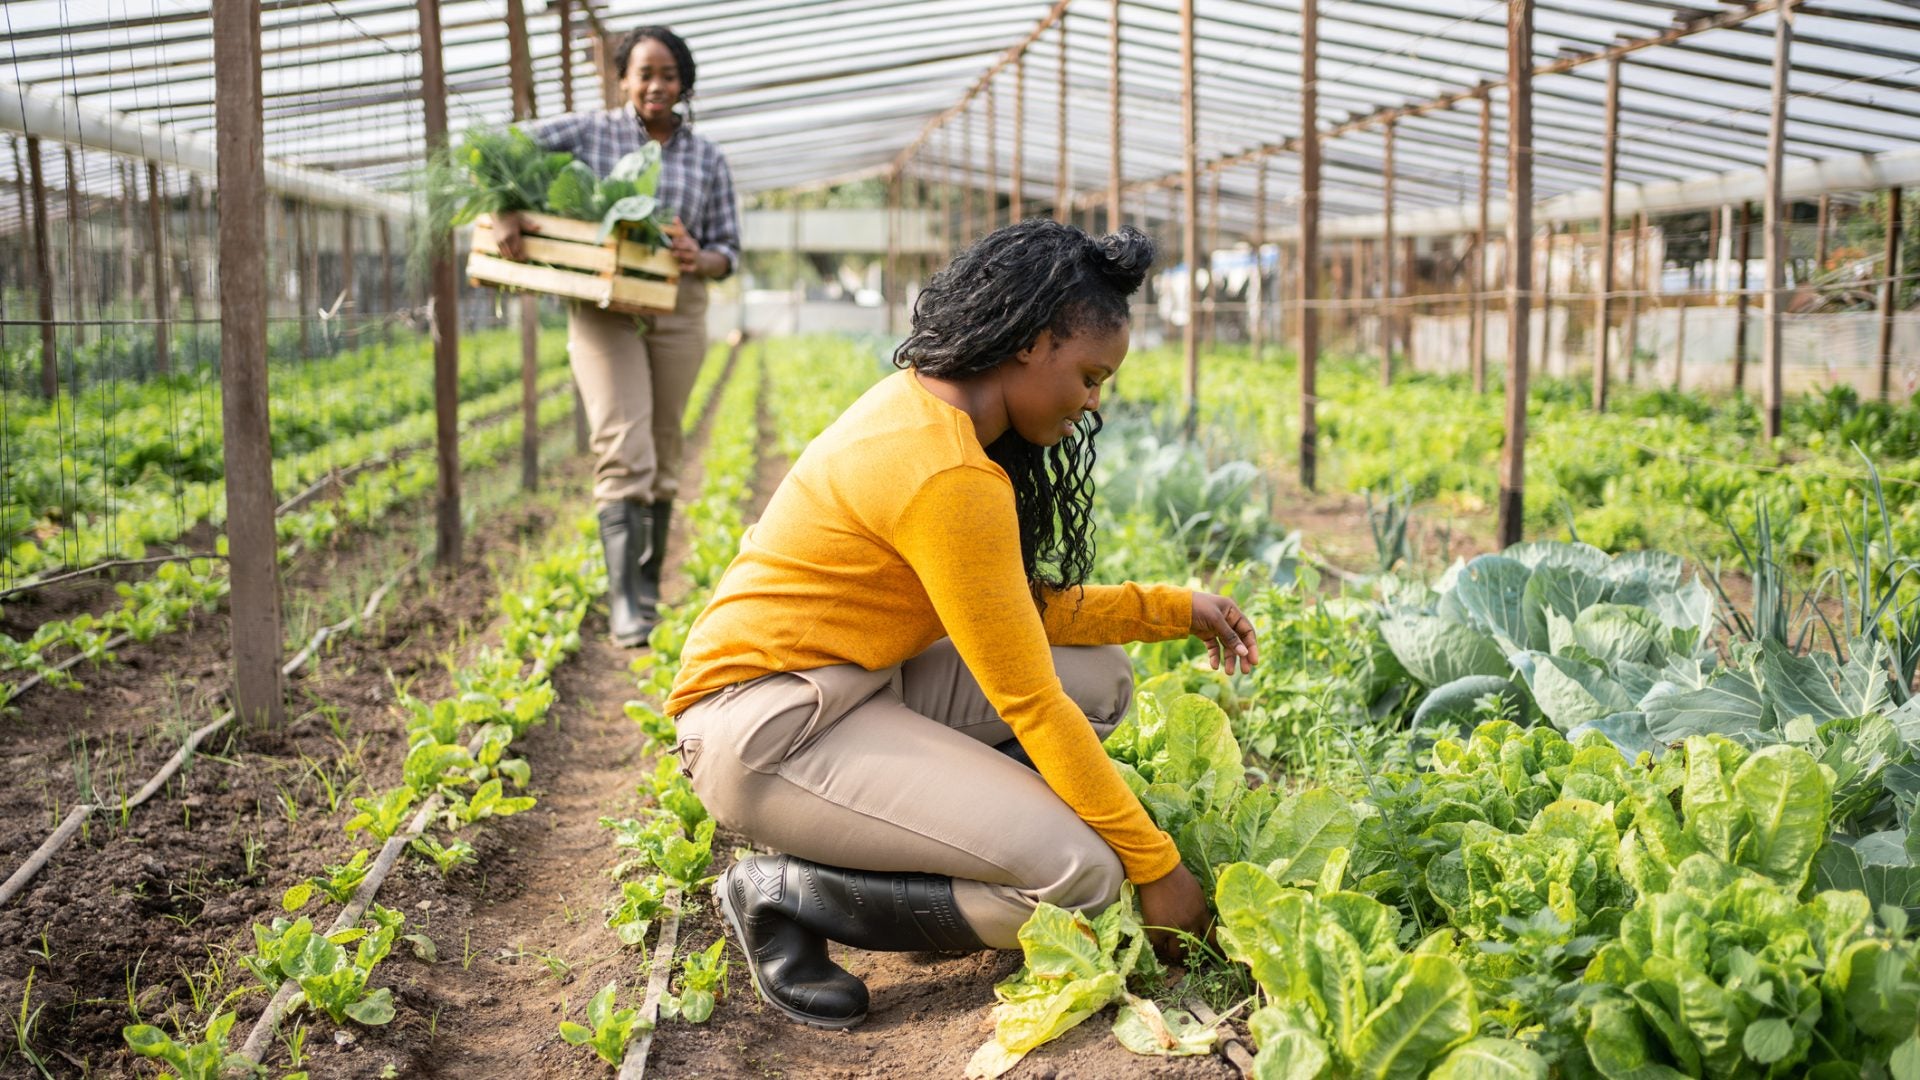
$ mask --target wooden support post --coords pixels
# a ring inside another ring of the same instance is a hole
[[[1597,413],[1606,411],[1608,402],[1609,330],[1615,279],[1615,218],[1617,175],[1617,152],[1621,59],[1616,55],[1608,60],[1607,65],[1602,152],[1601,217],[1599,224],[1599,277],[1596,303],[1592,381],[1592,407]]]
[[[1553,285],[1553,265],[1556,243],[1556,225],[1549,221],[1544,231],[1544,246],[1538,290],[1541,325],[1537,355],[1533,361],[1542,374],[1549,373],[1551,332],[1551,297]]]
[[[899,298],[897,224],[901,207],[901,176],[896,168],[889,173],[887,185],[887,207],[885,219],[886,249],[881,293],[885,312],[886,333],[891,336],[897,332],[896,309]]]
[[[1477,183],[1477,213],[1473,247],[1474,254],[1470,277],[1471,303],[1469,338],[1472,385],[1476,394],[1485,393],[1486,381],[1487,244],[1491,169],[1491,93],[1484,90],[1479,96]]]
[[[1025,53],[1023,49],[1015,59],[1014,72],[1015,90],[1013,112],[1013,123],[1014,133],[1009,180],[1009,223],[1018,222],[1024,218],[1023,200],[1025,124]]]
[[[1221,171],[1216,169],[1210,173],[1209,200],[1206,241],[1203,246],[1207,267],[1207,281],[1205,307],[1204,340],[1209,349],[1217,343],[1217,332],[1220,283],[1214,270],[1214,256],[1220,246],[1220,231]]]
[[[521,489],[528,492],[538,491],[540,438],[538,412],[539,302],[535,293],[523,292],[519,297],[518,317],[521,349]],[[527,34],[524,0],[507,0],[506,22],[509,50],[509,74],[511,106],[515,120],[531,120],[535,111],[532,56]],[[567,52],[563,45],[563,62]]]
[[[1708,237],[1708,254],[1709,258],[1707,291],[1711,294],[1713,303],[1718,304],[1723,302],[1720,292],[1721,288],[1721,268],[1723,264],[1720,249],[1720,243],[1722,232],[1722,222],[1730,213],[1730,206],[1723,206],[1719,212],[1710,215]]]
[[[1645,243],[1647,216],[1644,210],[1636,215],[1633,231],[1629,282],[1630,294],[1628,298],[1623,346],[1623,362],[1628,383],[1635,382],[1635,367],[1638,348],[1638,317],[1643,293],[1647,292],[1644,269]]]
[[[114,159],[111,168],[118,181],[122,197],[119,204],[122,241],[130,257],[135,245],[135,213],[134,206],[137,201],[137,182],[132,162]],[[138,300],[143,290],[143,262],[137,258],[128,257],[121,260],[123,269],[122,286],[122,298],[130,310]]]
[[[1064,16],[1058,21],[1057,118],[1058,171],[1055,197],[1056,219],[1063,223],[1070,223],[1072,185],[1071,180],[1071,159],[1068,132],[1068,57],[1067,24]]]
[[[953,237],[954,229],[952,218],[952,142],[950,125],[942,124],[940,132],[941,181],[938,200],[939,208],[940,238],[944,261],[950,261],[954,251]]]
[[[32,211],[33,253],[37,300],[37,317],[40,323],[41,354],[40,383],[42,395],[50,400],[58,395],[58,369],[54,298],[54,281],[41,143],[37,136],[29,135],[26,141]]]
[[[1000,174],[998,170],[997,109],[993,81],[990,76],[985,86],[986,156],[986,199],[985,232],[991,232],[998,228]]]
[[[1748,317],[1751,299],[1747,284],[1747,268],[1750,262],[1752,229],[1751,203],[1744,201],[1739,206],[1736,256],[1738,280],[1736,296],[1736,319],[1733,373],[1733,388],[1736,395],[1745,393],[1745,374],[1748,351]]]
[[[164,377],[171,373],[170,332],[172,277],[168,270],[168,260],[166,248],[166,205],[160,168],[155,161],[147,161],[146,166],[148,201],[149,246],[151,259],[153,323],[154,373]]]
[[[1676,334],[1674,364],[1672,387],[1677,392],[1683,389],[1683,377],[1685,342],[1686,315],[1689,305],[1683,296],[1676,306]]]
[[[394,278],[391,242],[390,221],[387,215],[382,213],[377,220],[382,276],[382,291],[383,313],[392,313],[395,309]]]
[[[67,216],[65,230],[68,255],[68,281],[70,318],[75,320],[70,328],[71,339],[76,349],[86,341],[82,300],[86,290],[86,276],[80,239],[84,217],[81,209],[74,149],[70,143],[62,146]]]
[[[1400,291],[1402,310],[1397,314],[1396,324],[1399,330],[1402,360],[1409,369],[1413,368],[1414,362],[1412,327],[1415,304],[1414,300],[1417,268],[1415,238],[1411,236],[1402,236],[1399,265],[1400,271]]]
[[[1898,288],[1901,271],[1900,245],[1903,222],[1903,190],[1895,186],[1888,191],[1882,294],[1880,308],[1878,351],[1878,392],[1883,401],[1891,401],[1891,385],[1893,318],[1898,302]]]
[[[1785,265],[1789,256],[1785,226],[1783,166],[1788,95],[1789,59],[1793,30],[1793,10],[1790,4],[1782,4],[1777,14],[1772,63],[1771,101],[1765,200],[1763,207],[1765,281],[1763,343],[1763,392],[1764,428],[1767,439],[1777,439],[1782,432]]]
[[[1816,231],[1814,276],[1825,273],[1829,250],[1829,235],[1831,216],[1831,195],[1823,193],[1819,198]]]
[[[961,113],[962,131],[962,151],[959,157],[961,162],[960,223],[961,247],[971,246],[974,238],[973,225],[973,211],[974,197],[971,189],[973,172],[973,124],[971,103],[963,104]]]
[[[620,83],[624,74],[615,68],[615,41],[610,33],[602,32],[594,35],[592,43],[594,65],[599,74],[604,108],[609,110],[619,108],[622,102]]]
[[[343,207],[340,212],[340,242],[341,294],[343,298],[338,317],[343,318],[350,310],[358,314],[359,303],[356,293],[356,264],[355,221],[351,208]]]
[[[1531,260],[1533,181],[1532,94],[1534,0],[1508,0],[1508,191],[1509,197],[1508,250],[1518,256],[1508,259],[1508,370],[1505,389],[1505,431],[1498,499],[1497,543],[1502,549],[1521,540],[1523,531],[1526,426],[1529,376],[1527,328],[1531,304]]]
[[[571,0],[555,0],[558,16],[560,79],[563,113],[572,113],[575,109],[574,84],[574,53]]]
[[[1299,479],[1304,489],[1313,490],[1316,484],[1317,448],[1317,367],[1319,352],[1318,280],[1320,273],[1319,223],[1321,176],[1321,142],[1317,119],[1317,0],[1301,0],[1300,151],[1301,186],[1297,283],[1299,306]]]
[[[1396,312],[1394,304],[1396,243],[1394,233],[1394,179],[1395,121],[1390,117],[1384,125],[1384,144],[1382,174],[1383,227],[1381,245],[1382,257],[1382,281],[1378,319],[1381,344],[1380,375],[1382,387],[1391,386],[1393,373],[1393,349],[1396,335],[1394,331]]]
[[[1265,335],[1265,323],[1267,319],[1266,280],[1263,255],[1267,226],[1268,161],[1264,155],[1257,161],[1254,203],[1254,220],[1251,244],[1253,261],[1249,292],[1248,326],[1250,359],[1256,364],[1261,361]]]
[[[437,460],[438,464],[436,559],[442,567],[459,563],[462,557],[461,484],[458,439],[458,359],[459,309],[451,234],[428,237],[432,251],[430,308],[434,355]],[[421,88],[427,153],[431,155],[447,146],[448,131],[445,74],[442,52],[439,0],[418,0],[422,67]]]
[[[266,250],[260,239],[265,233],[267,199],[261,84],[260,0],[211,0],[217,162],[222,405],[233,672],[233,705],[240,722],[257,727],[283,725],[281,609],[268,396]]]
[[[294,265],[296,280],[296,301],[298,305],[297,319],[300,330],[302,357],[311,357],[314,353],[311,330],[311,322],[313,309],[311,273],[309,267],[309,245],[306,230],[306,215],[302,207],[289,203],[288,209],[293,218],[295,249]]]
[[[1108,194],[1107,233],[1117,232],[1123,223],[1121,123],[1120,30],[1121,0],[1112,0],[1109,11],[1108,32],[1108,107],[1110,152]]]
[[[1187,317],[1183,332],[1183,349],[1185,365],[1185,413],[1183,429],[1189,441],[1196,436],[1199,405],[1198,279],[1199,269],[1197,131],[1198,123],[1195,78],[1195,51],[1194,0],[1179,0],[1179,51],[1181,66],[1181,122],[1183,149],[1182,207],[1184,220],[1183,251],[1186,267]]]

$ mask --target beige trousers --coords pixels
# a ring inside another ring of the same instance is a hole
[[[1116,901],[1125,877],[1119,858],[1034,771],[991,748],[1012,737],[947,639],[899,666],[872,672],[850,665],[769,675],[723,688],[694,704],[678,717],[679,755],[696,791],[715,819],[761,846],[821,864],[884,872],[923,872],[952,876],[957,907],[977,935],[992,948],[1018,948],[1017,931],[1041,901],[1091,914]],[[1052,656],[1064,688],[1103,738],[1123,718],[1131,703],[1133,682],[1128,657],[1119,647],[1055,647]]]
[[[647,317],[605,311],[584,302],[571,305],[569,323],[569,359],[584,404],[591,433],[591,448],[596,458],[594,496],[599,504],[625,500],[651,502],[676,496],[683,448],[683,413],[706,351],[707,284],[703,279],[683,274],[675,312]]]

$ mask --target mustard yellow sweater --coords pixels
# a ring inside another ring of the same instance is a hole
[[[1192,593],[1174,586],[1087,586],[1083,593],[1048,598],[1043,619],[1029,592],[1021,560],[1013,486],[1005,471],[987,457],[967,414],[931,394],[911,371],[901,371],[871,388],[801,454],[692,627],[666,711],[674,716],[721,687],[764,675],[850,663],[871,671],[902,663],[946,635],[1051,788],[1118,854],[1131,880],[1145,884],[1171,871],[1180,858],[1170,838],[1155,826],[1114,769],[1085,715],[1063,691],[1048,646],[1173,640],[1190,633]]]

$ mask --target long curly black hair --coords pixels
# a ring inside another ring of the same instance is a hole
[[[893,363],[939,378],[962,381],[997,367],[1032,345],[1044,329],[1063,340],[1085,330],[1109,334],[1127,324],[1130,298],[1140,287],[1156,255],[1152,239],[1131,225],[1098,239],[1073,226],[1037,218],[1000,228],[973,244],[933,276],[915,300],[911,332],[894,353]],[[986,448],[987,455],[1009,473],[1015,490],[1023,568],[1037,601],[1048,591],[1083,586],[1092,571],[1095,555],[1091,515],[1094,441],[1103,421],[1091,410],[1075,433],[1049,449],[1032,443],[1010,429]]]
[[[666,26],[648,25],[632,29],[621,38],[615,49],[614,62],[616,70],[623,79],[627,71],[631,52],[643,40],[654,40],[660,42],[674,58],[681,86],[679,102],[683,107],[686,121],[690,126],[694,118],[692,103],[697,71],[690,48],[678,34]]]

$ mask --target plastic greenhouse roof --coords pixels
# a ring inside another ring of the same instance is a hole
[[[743,194],[873,174],[902,163],[911,177],[985,181],[988,136],[981,76],[1029,38],[1056,5],[963,0],[707,0],[664,4],[610,3],[594,9],[599,25],[615,33],[643,22],[672,25],[688,40],[698,63],[696,129],[726,150]],[[1539,0],[1535,18],[1535,88],[1536,199],[1593,189],[1599,176],[1606,61],[1564,62],[1625,41],[1669,38],[1628,53],[1621,65],[1619,181],[1630,186],[1759,169],[1765,162],[1774,4],[1690,5],[1659,0]],[[1385,113],[1396,111],[1396,211],[1470,205],[1476,192],[1479,91],[1492,103],[1494,198],[1503,198],[1506,0],[1321,0],[1318,120],[1324,144],[1323,213],[1327,220],[1380,213]],[[415,4],[388,0],[263,0],[265,118],[269,156],[381,188],[403,188],[423,151]],[[128,115],[183,137],[212,134],[212,26],[203,0],[12,0],[4,5],[8,68],[0,94],[58,94]],[[1299,135],[1299,0],[1195,0],[1202,222],[1217,178],[1223,238],[1252,230],[1257,158],[1267,161],[1268,222],[1290,222],[1300,180],[1289,140]],[[1796,5],[1786,149],[1787,161],[1828,161],[1920,147],[1920,10],[1892,0],[1821,0]],[[1179,0],[1126,0],[1120,5],[1123,161],[1131,215],[1170,216],[1181,165]],[[1108,176],[1108,0],[1073,0],[1064,12],[1070,180],[1078,198],[1104,202]],[[504,0],[443,0],[442,17],[451,125],[502,124],[510,117]],[[1025,55],[1024,193],[1036,205],[1051,203],[1058,173],[1059,25],[1034,38]],[[529,2],[538,115],[562,111],[559,9]],[[1015,71],[1007,63],[992,83],[999,188],[1014,158]],[[576,6],[571,60],[576,108],[598,107],[600,83],[586,51],[587,20]],[[109,155],[86,152],[79,184],[86,194],[114,195],[115,167]],[[47,154],[49,191],[65,187],[62,155]],[[14,191],[0,183],[0,221],[15,221]],[[1669,33],[1699,19],[1715,26],[1682,36]]]

